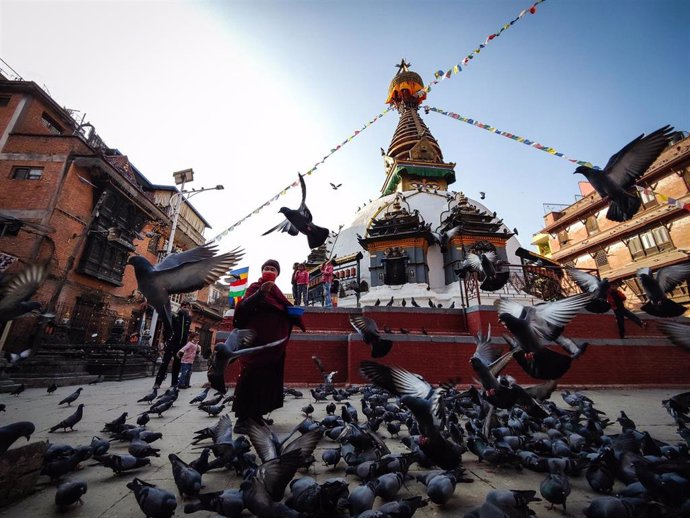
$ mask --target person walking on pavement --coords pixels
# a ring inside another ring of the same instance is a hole
[[[201,352],[201,348],[199,344],[199,333],[193,331],[189,333],[189,340],[186,345],[179,350],[177,354],[181,360],[181,365],[178,388],[183,389],[190,388],[191,375],[194,362],[196,355]]]
[[[331,298],[331,286],[334,277],[333,266],[331,259],[328,259],[321,267],[322,280],[323,286],[323,297],[324,303],[326,307],[332,307]]]
[[[172,358],[171,381],[171,386],[177,386],[181,363],[177,353],[187,342],[192,320],[189,312],[192,305],[187,301],[183,301],[177,314],[173,318],[173,325],[172,334],[166,345],[159,370],[156,377],[154,388],[159,388],[166,377],[169,364]]]

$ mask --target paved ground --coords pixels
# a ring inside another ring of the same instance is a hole
[[[72,413],[73,409],[58,407],[58,402],[77,387],[60,387],[54,395],[48,395],[45,389],[28,389],[18,397],[1,395],[0,402],[7,405],[7,412],[0,414],[0,425],[21,420],[32,420],[37,426],[32,440],[47,440],[74,445],[89,443],[93,435],[99,435],[104,423],[127,411],[133,423],[133,417],[147,407],[135,401],[150,390],[152,378],[121,382],[106,382],[95,385],[86,385],[80,399],[86,406],[84,418],[73,433],[47,433],[50,427]],[[167,453],[177,453],[183,460],[190,461],[199,454],[189,443],[193,432],[217,421],[187,402],[198,393],[206,373],[193,373],[193,388],[183,391],[175,406],[160,418],[152,417],[148,429],[163,432],[163,439],[155,443],[165,455],[153,459],[151,466],[136,472],[136,476],[176,493]],[[520,472],[507,468],[493,469],[477,462],[473,454],[467,453],[464,457],[464,464],[475,483],[458,485],[455,495],[444,508],[433,504],[418,511],[420,517],[456,517],[482,502],[490,489],[537,489],[543,475],[524,470]],[[659,401],[683,390],[660,390],[597,390],[585,391],[595,402],[597,407],[614,419],[622,408],[637,424],[639,429],[648,431],[657,439],[674,443],[679,442],[670,418]],[[69,516],[114,518],[142,516],[132,493],[124,486],[135,474],[114,476],[110,469],[96,466],[85,468],[69,477],[86,481],[89,485],[83,506],[69,510]],[[40,477],[38,491],[22,501],[0,510],[0,517],[49,516],[57,514],[54,507],[55,486],[49,485],[46,477]],[[283,409],[273,413],[276,432],[287,432],[301,420],[300,408],[310,402],[309,398],[295,399],[289,396]],[[582,516],[582,510],[594,496],[583,476],[571,480],[573,491],[568,501],[568,509],[572,516]],[[213,471],[202,476],[206,492],[239,486],[239,479],[233,473]],[[336,469],[328,469],[319,464],[315,467],[317,481],[345,475],[343,461]],[[539,517],[562,516],[559,510],[549,511],[543,502],[532,504]],[[400,497],[423,493],[423,486],[413,481],[401,490]],[[392,451],[404,451],[405,447],[395,440],[387,439]],[[317,419],[325,414],[325,403],[315,403]],[[110,451],[126,453],[126,444],[114,443]],[[331,442],[325,438],[320,444],[321,448],[331,447]],[[179,502],[176,516],[185,515]],[[557,394],[555,400],[561,407],[565,405]],[[211,516],[213,513],[199,512],[195,516]],[[620,429],[616,425],[609,429],[614,433]],[[352,488],[357,480],[350,477]],[[320,460],[320,450],[314,454]],[[359,400],[352,403],[359,408]],[[381,504],[378,498],[375,507]]]

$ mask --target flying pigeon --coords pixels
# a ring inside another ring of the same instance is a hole
[[[373,358],[380,358],[386,355],[390,350],[393,344],[392,341],[381,338],[376,323],[373,319],[360,315],[350,315],[349,320],[351,324],[362,336],[365,342],[366,343],[371,346],[372,350],[371,354]]]
[[[483,200],[484,200],[486,195],[485,192],[481,192],[480,190],[479,195],[480,193],[480,199]]]
[[[671,291],[684,282],[690,280],[690,263],[683,263],[661,268],[653,275],[650,268],[642,268],[637,271],[637,275],[643,287],[648,300],[640,309],[651,315],[659,317],[677,317],[682,315],[686,311],[686,307],[668,298],[665,294]]]
[[[584,308],[591,299],[591,294],[580,294],[553,302],[539,304],[535,306],[524,306],[511,300],[499,298],[494,303],[497,310],[499,319],[517,339],[525,352],[532,353],[542,349],[546,341],[555,340],[560,336],[564,328],[575,316],[579,310]]]
[[[290,209],[286,207],[281,207],[279,211],[285,216],[285,220],[262,234],[265,235],[277,230],[288,233],[295,236],[301,233],[307,235],[309,247],[313,249],[317,248],[323,244],[327,239],[330,233],[328,229],[317,226],[312,223],[312,215],[305,203],[306,197],[306,186],[302,175],[298,174],[302,192],[302,200],[300,206],[296,209]]]
[[[184,252],[169,255],[162,261],[154,266],[148,260],[141,256],[131,256],[128,261],[134,268],[139,290],[146,298],[149,304],[160,314],[164,316],[164,324],[168,333],[172,332],[172,313],[169,295],[192,292],[216,281],[230,270],[242,258],[244,251],[239,248],[224,254],[216,256],[216,245],[208,243]]]
[[[337,190],[338,188],[342,186],[342,183],[335,185],[334,183],[330,183],[330,187],[331,186],[333,190]]]
[[[680,321],[663,321],[658,323],[658,327],[669,339],[673,344],[683,348],[690,353],[690,318],[686,318]]]
[[[487,291],[495,291],[503,287],[508,281],[510,275],[510,271],[498,271],[499,260],[497,256],[494,252],[486,252],[481,254],[467,253],[465,258],[455,270],[456,275],[464,278],[466,272],[473,271],[478,273],[481,281],[480,289]]]
[[[583,174],[602,198],[610,200],[610,204],[606,217],[610,220],[620,222],[629,220],[636,214],[642,203],[638,196],[626,192],[649,168],[668,145],[674,128],[667,125],[645,136],[641,135],[629,143],[611,157],[602,171],[597,170],[587,166],[579,166],[573,174]]]
[[[611,307],[607,300],[607,296],[610,288],[610,284],[607,278],[600,280],[595,276],[580,270],[572,268],[567,268],[568,274],[583,292],[592,294],[592,299],[585,307],[586,310],[593,313],[605,313],[609,311]]]
[[[31,348],[25,350],[18,353],[6,353],[6,358],[11,366],[15,365],[20,361],[24,360],[30,357],[31,353]]]
[[[217,345],[214,352],[214,356],[208,371],[208,378],[212,388],[222,394],[226,393],[224,373],[228,365],[242,356],[255,354],[277,346],[283,343],[288,337],[281,339],[259,346],[252,346],[256,334],[253,330],[233,329],[226,339],[225,343]]]
[[[39,302],[29,300],[37,291],[47,277],[48,269],[47,264],[33,264],[27,266],[13,276],[8,275],[0,277],[0,322],[10,321],[31,311],[38,310],[41,306]]]

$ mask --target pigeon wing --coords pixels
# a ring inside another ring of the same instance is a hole
[[[472,271],[479,272],[483,271],[480,258],[478,255],[471,253],[467,253],[464,262]]]
[[[360,315],[351,315],[349,318],[350,323],[357,332],[361,334],[367,343],[373,338],[374,338],[379,334],[377,326],[373,319]]]
[[[643,175],[667,146],[673,129],[671,126],[667,125],[645,136],[639,136],[610,158],[604,170],[612,181],[622,188],[627,189],[632,183]]]
[[[267,462],[278,457],[279,453],[276,448],[276,444],[273,439],[273,435],[270,429],[267,425],[258,423],[250,418],[247,430],[250,440],[259,457],[262,461]]]
[[[285,219],[280,223],[262,234],[262,235],[266,235],[277,230],[282,232],[286,232],[291,235],[295,236],[299,234],[298,230],[289,220]]]
[[[185,251],[168,255],[168,256],[152,268],[156,271],[162,271],[174,269],[184,264],[192,262],[196,262],[214,257],[218,246],[210,242],[201,246]]]
[[[687,280],[690,280],[690,263],[685,263],[666,267],[659,269],[656,275],[656,279],[661,289],[665,294],[676,288],[680,284]]]
[[[690,319],[685,319],[686,323],[684,323],[677,321],[663,321],[658,323],[658,327],[669,339],[672,343],[685,349],[690,353]]]
[[[243,255],[244,251],[240,249],[236,249],[230,252],[194,262],[188,262],[180,265],[175,268],[165,270],[158,273],[157,277],[162,286],[164,286],[169,294],[186,293],[198,290],[216,281],[236,265]]]
[[[503,299],[504,298],[499,298],[494,301],[494,305],[496,308],[498,314],[507,313],[511,315],[516,318],[521,318],[524,310],[524,307],[520,304],[511,300]]]
[[[300,450],[295,450],[285,454],[278,458],[269,461],[263,464],[258,468],[256,476],[262,483],[268,493],[274,501],[278,501],[282,500],[286,486],[293,478],[296,472],[302,463],[302,458]]]
[[[567,272],[573,280],[584,292],[588,293],[592,293],[596,291],[599,285],[599,281],[596,277],[592,275],[577,269],[571,268],[567,268]]]
[[[28,266],[19,272],[9,280],[0,293],[0,312],[13,308],[21,302],[29,299],[36,292],[47,276],[47,265],[43,264],[34,264]]]
[[[360,373],[371,382],[401,397],[406,395],[428,399],[433,389],[429,383],[419,376],[399,367],[392,367],[367,360],[360,362]]]
[[[569,297],[553,302],[534,306],[535,317],[542,319],[552,326],[565,327],[580,310],[584,308],[591,299],[591,294],[587,293],[583,293]]]

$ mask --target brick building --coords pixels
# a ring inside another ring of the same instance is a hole
[[[635,274],[639,268],[649,267],[654,271],[665,266],[687,261],[690,256],[690,211],[655,196],[653,192],[672,198],[685,205],[690,204],[690,140],[686,133],[678,132],[672,142],[636,184],[648,191],[634,190],[642,200],[642,208],[631,220],[620,223],[608,220],[605,216],[608,204],[596,193],[588,182],[580,182],[581,200],[558,211],[551,211],[544,216],[545,226],[539,233],[535,241],[541,248],[551,252],[551,259],[565,265],[581,268],[597,268],[602,276],[621,283],[629,302],[633,307],[639,305],[643,292]],[[671,297],[679,303],[690,302],[689,290],[686,283],[675,290]],[[549,243],[537,242],[540,236],[546,236]]]
[[[127,323],[129,332],[141,329],[142,308],[133,269],[125,267],[129,254],[138,253],[153,263],[158,261],[170,228],[169,204],[177,188],[151,184],[122,153],[105,145],[91,124],[80,124],[35,83],[21,80],[9,80],[0,74],[0,271],[11,272],[28,263],[45,262],[49,264],[48,278],[34,298],[50,310],[69,328],[69,340],[73,343],[105,343],[114,320],[121,318]],[[209,225],[189,203],[183,202],[174,247],[184,250],[204,242],[203,232]],[[33,344],[37,327],[35,318],[27,316],[0,327],[0,348],[21,349]],[[221,317],[209,319],[200,311],[198,316],[199,326],[208,328]]]

